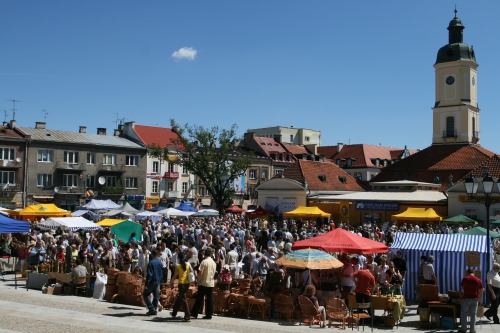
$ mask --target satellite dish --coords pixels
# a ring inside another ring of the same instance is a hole
[[[4,185],[2,189],[2,191],[4,191],[8,188],[9,184],[10,183],[8,183]]]
[[[104,176],[100,176],[98,179],[98,183],[101,185],[104,185],[106,181],[105,177]]]
[[[57,187],[55,187],[54,190],[55,193],[59,193],[59,188]]]
[[[21,162],[21,158],[17,157],[16,159],[16,163],[17,161],[18,163]]]

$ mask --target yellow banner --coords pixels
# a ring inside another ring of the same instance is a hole
[[[477,195],[473,198],[471,199],[470,200],[468,195],[459,195],[458,198],[459,201],[464,202],[476,202],[481,201],[485,199],[485,196],[483,195]],[[491,196],[491,199],[494,200],[500,200],[500,196]]]
[[[343,222],[348,222],[349,220],[349,201],[345,200],[347,201],[340,201],[339,210],[340,220]]]
[[[146,203],[155,204],[159,203],[160,202],[160,198],[158,197],[146,197]]]

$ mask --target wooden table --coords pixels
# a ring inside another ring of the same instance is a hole
[[[429,317],[432,312],[431,310],[432,308],[447,309],[451,309],[453,312],[453,319],[455,327],[456,325],[456,304],[445,303],[437,301],[431,301],[427,303],[429,304],[428,305]]]

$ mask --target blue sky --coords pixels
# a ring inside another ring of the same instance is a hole
[[[447,43],[447,27],[457,3],[458,15],[465,25],[464,42],[474,46],[478,63],[478,100],[481,111],[481,145],[499,154],[498,126],[500,98],[498,87],[500,44],[498,17],[500,1],[421,1],[411,3],[407,1],[140,1],[5,1],[0,1],[0,110],[8,110],[7,121],[12,118],[12,99],[18,100],[16,118],[19,126],[33,127],[36,121],[46,121],[49,129],[77,131],[79,125],[87,126],[88,132],[95,133],[97,127],[106,127],[111,135],[117,118],[142,124],[168,127],[170,117],[182,124],[228,127],[238,123],[240,136],[249,128],[282,125],[322,130],[322,144],[363,143],[414,149],[430,146],[432,136],[432,107],[434,103],[434,65],[438,49]],[[49,113],[45,119],[43,109]]]

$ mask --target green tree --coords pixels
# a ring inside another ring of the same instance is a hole
[[[170,121],[172,130],[178,135],[172,141],[172,145],[161,148],[158,144],[152,144],[148,146],[149,156],[164,158],[169,155],[176,154],[180,157],[173,162],[198,177],[201,182],[206,186],[207,191],[215,202],[220,213],[224,213],[224,202],[233,198],[234,194],[233,182],[240,176],[244,174],[253,161],[253,153],[244,149],[239,143],[241,139],[236,136],[237,125],[233,124],[229,129],[221,129],[216,126],[209,128],[201,126],[185,124],[182,128],[172,118]]]

